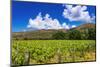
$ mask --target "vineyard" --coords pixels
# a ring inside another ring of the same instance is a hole
[[[96,60],[95,56],[96,52],[96,45],[95,40],[12,40],[12,65],[23,65],[38,64],[42,64],[57,63],[74,62],[89,61],[94,61]]]

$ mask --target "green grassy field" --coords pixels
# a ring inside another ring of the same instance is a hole
[[[13,40],[12,43],[12,64],[15,65],[22,65],[37,64],[55,63],[73,62],[89,61],[94,61],[96,60],[95,56],[96,52],[95,54],[96,50],[96,45],[95,40]]]

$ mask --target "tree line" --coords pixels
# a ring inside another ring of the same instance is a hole
[[[87,29],[82,30],[84,31],[74,30],[68,30],[70,31],[63,33],[65,32],[60,31],[52,35],[52,38],[58,40],[95,40],[96,38],[96,32],[95,28],[91,28]]]

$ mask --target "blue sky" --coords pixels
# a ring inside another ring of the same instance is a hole
[[[31,29],[35,30],[33,29],[61,29],[65,28],[63,29],[68,29],[79,26],[80,25],[86,23],[95,23],[96,16],[95,12],[96,14],[96,7],[94,6],[90,6],[74,5],[63,4],[51,3],[53,4],[49,3],[45,3],[33,2],[28,2],[16,1],[12,1],[12,30],[13,32],[17,32],[24,31],[31,28]]]

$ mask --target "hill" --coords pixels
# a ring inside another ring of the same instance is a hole
[[[90,28],[96,28],[96,25],[92,23],[86,23],[88,24],[83,24],[77,27],[70,29],[72,30],[73,29],[81,31],[83,31]]]
[[[52,39],[52,36],[53,34],[59,32],[57,31],[67,32],[67,30],[63,29],[56,30],[50,29],[48,30],[39,30],[35,31],[21,32],[16,32],[12,33],[13,37],[13,39],[24,39],[22,38],[27,39]]]
[[[77,30],[82,32],[87,29],[91,28],[95,28],[95,24],[89,23],[85,24],[84,24],[77,27],[73,28],[69,30],[64,29],[54,30],[55,29],[43,30],[45,29],[41,30],[30,31],[24,32],[13,32],[12,35],[13,39],[26,39],[24,40],[28,39],[39,40],[37,39],[41,40],[41,39],[45,40],[52,39],[52,35],[58,32],[59,31],[66,33],[71,30]]]

